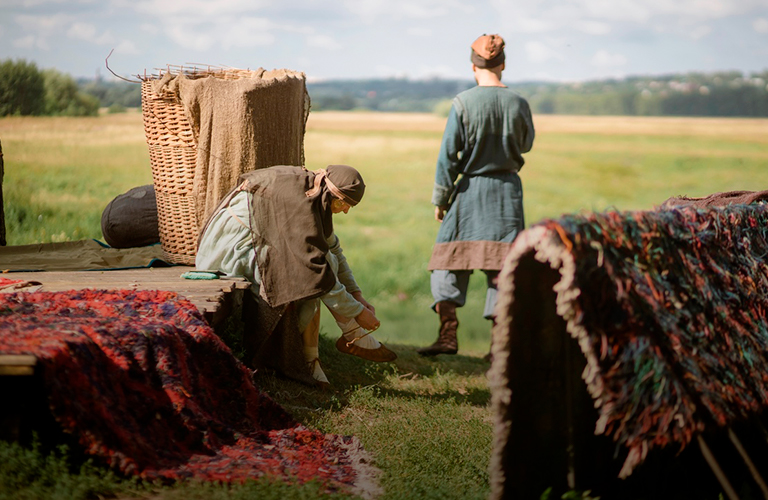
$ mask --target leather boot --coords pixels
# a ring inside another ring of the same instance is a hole
[[[431,345],[427,347],[417,349],[418,354],[425,356],[434,356],[440,354],[456,354],[458,350],[457,329],[459,323],[456,314],[456,303],[448,301],[441,301],[436,304],[436,309],[440,318],[440,328],[437,340]]]

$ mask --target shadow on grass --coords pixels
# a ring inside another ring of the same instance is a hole
[[[441,387],[428,392],[420,388],[417,380],[444,377],[470,378],[483,377],[491,365],[480,357],[461,355],[441,355],[434,357],[423,357],[418,354],[415,346],[395,344],[386,345],[398,354],[398,359],[390,363],[374,363],[337,351],[334,339],[321,335],[319,349],[323,369],[332,386],[324,391],[276,375],[270,372],[256,373],[255,383],[303,423],[324,412],[342,412],[349,404],[356,391],[375,386],[377,397],[390,397],[415,400],[452,401],[458,404],[485,407],[490,401],[490,390],[487,385],[482,388],[470,387],[450,387],[451,380],[443,380],[438,383]],[[382,383],[393,378],[403,380],[402,387],[392,387],[391,383]]]

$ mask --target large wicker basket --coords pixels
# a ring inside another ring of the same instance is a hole
[[[160,241],[165,260],[177,264],[194,265],[199,231],[204,221],[200,220],[200,206],[206,203],[206,199],[198,199],[201,195],[193,192],[198,152],[198,146],[183,104],[176,93],[156,89],[155,81],[161,79],[165,73],[179,74],[183,72],[185,77],[194,79],[212,76],[223,80],[237,80],[243,78],[259,78],[264,70],[260,69],[256,71],[237,69],[208,69],[171,67],[164,72],[142,78],[142,105],[144,124],[150,159],[157,204]],[[308,112],[308,105],[304,113],[304,123]],[[303,146],[300,159],[303,163]]]
[[[194,265],[198,224],[192,191],[197,153],[192,130],[185,114],[184,108],[176,95],[170,94],[154,93],[152,80],[143,80],[142,85],[142,110],[157,203],[159,231],[161,245],[165,258],[172,263]]]

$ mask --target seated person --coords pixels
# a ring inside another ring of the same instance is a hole
[[[398,357],[370,334],[381,325],[375,314],[375,308],[365,300],[342,251],[339,241],[333,230],[333,214],[346,213],[361,201],[365,188],[362,177],[354,168],[343,165],[330,165],[324,170],[311,171],[295,166],[278,166],[252,171],[241,176],[242,183],[224,198],[202,230],[196,258],[196,269],[243,276],[252,282],[251,291],[273,309],[294,305],[298,316],[298,328],[303,338],[304,359],[314,380],[323,387],[329,383],[320,365],[318,349],[320,302],[324,303],[334,317],[343,334],[335,344],[339,351],[381,363]]]

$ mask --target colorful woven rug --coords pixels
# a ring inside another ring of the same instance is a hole
[[[523,232],[508,256],[499,280],[499,311],[511,310],[518,267],[524,262],[544,263],[559,273],[554,289],[557,315],[565,321],[567,332],[576,340],[586,361],[583,379],[599,413],[595,434],[606,434],[627,451],[620,477],[626,477],[652,450],[667,447],[682,451],[697,434],[757,415],[768,407],[768,268],[768,204],[753,204],[704,209],[689,207],[668,210],[568,215],[541,223]],[[505,364],[509,358],[503,336],[514,330],[515,317],[500,317],[503,329],[494,331],[494,361],[489,377],[498,414],[515,396],[508,389]],[[500,433],[508,432],[509,422],[496,422]]]
[[[301,426],[268,396],[254,386],[251,372],[231,354],[191,303],[171,292],[153,291],[85,291],[0,294],[0,354],[32,354],[39,359],[52,412],[65,431],[75,435],[86,451],[121,471],[149,479],[174,479],[187,478],[236,482],[268,476],[301,481],[319,480],[331,491],[346,490],[368,497],[376,493],[375,474],[359,441],[354,437],[323,434]]]

